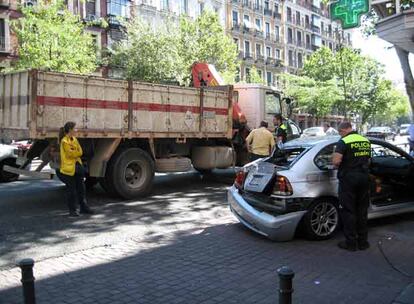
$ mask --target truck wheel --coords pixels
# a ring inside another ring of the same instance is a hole
[[[337,202],[334,199],[325,198],[316,200],[309,208],[308,212],[304,215],[302,223],[305,233],[308,239],[315,240],[323,240],[331,238],[338,228],[340,219],[339,218],[339,214]]]
[[[112,165],[108,172],[111,183],[116,193],[124,199],[130,199],[147,195],[150,192],[155,172],[155,167],[153,159],[149,155],[148,153],[141,149],[137,148],[129,148],[118,152],[114,157]]]
[[[4,160],[0,162],[0,182],[12,182],[18,180],[19,176],[18,174],[11,173],[4,171],[3,170],[3,166],[6,165],[13,167],[18,167],[16,163],[16,159],[12,158],[7,158],[9,159],[4,159]]]

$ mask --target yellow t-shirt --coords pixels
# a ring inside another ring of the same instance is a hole
[[[270,150],[275,146],[275,141],[272,133],[264,127],[252,130],[246,139],[247,143],[250,147],[251,152],[258,155],[268,156],[270,154]]]

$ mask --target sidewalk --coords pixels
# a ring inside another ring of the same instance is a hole
[[[381,226],[371,228],[371,249],[353,253],[340,250],[335,246],[341,235],[337,239],[321,242],[311,242],[301,239],[283,243],[273,243],[246,230],[231,217],[220,218],[220,223],[204,228],[188,230],[141,239],[131,239],[113,246],[105,246],[77,252],[57,258],[40,261],[35,264],[36,292],[38,303],[44,304],[77,303],[278,303],[278,280],[275,269],[283,265],[288,265],[295,271],[293,303],[316,303],[320,304],[343,303],[385,304],[394,303],[403,304],[414,303],[414,289],[411,277],[414,273],[414,238],[410,232],[414,231],[414,221],[391,231]],[[19,268],[0,271],[0,304],[22,303]],[[377,245],[380,240],[382,249],[391,264],[387,262]]]

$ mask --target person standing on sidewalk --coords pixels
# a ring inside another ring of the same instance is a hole
[[[369,175],[369,165],[371,154],[371,145],[370,141],[353,130],[352,125],[348,122],[342,122],[337,129],[342,138],[338,142],[333,157],[333,165],[338,168],[339,187],[338,192],[340,206],[339,207],[343,225],[343,231],[345,236],[345,240],[338,243],[339,248],[351,251],[356,251],[357,249],[364,250],[369,248],[367,220],[367,214],[369,203],[369,190],[370,186]]]
[[[86,193],[84,181],[85,177],[85,172],[82,164],[81,157],[83,153],[82,149],[75,135],[75,128],[76,124],[73,122],[67,122],[61,130],[59,135],[60,147],[60,169],[56,171],[57,175],[66,186],[66,198],[69,210],[69,216],[74,217],[80,216],[77,210],[77,202],[80,206],[80,213],[87,214],[93,214],[93,212],[86,202]]]
[[[250,156],[250,161],[258,160],[257,159],[269,156],[272,150],[275,145],[275,141],[272,133],[267,129],[268,125],[267,121],[262,121],[259,128],[252,130],[246,139],[247,148],[250,153],[249,158]]]

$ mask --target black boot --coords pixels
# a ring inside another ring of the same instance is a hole
[[[87,205],[85,204],[81,206],[80,211],[81,214],[94,214],[94,211]]]
[[[79,212],[77,210],[73,210],[69,212],[69,217],[79,217]]]
[[[347,241],[342,241],[338,243],[338,247],[345,250],[352,251],[356,251],[357,249],[357,247],[355,243],[351,243]]]

